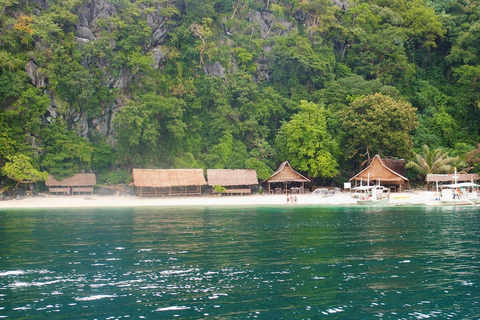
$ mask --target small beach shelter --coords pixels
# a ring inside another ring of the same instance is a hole
[[[271,189],[271,183],[283,183],[283,187],[279,192],[287,193],[289,192],[288,187],[288,183],[293,182],[301,184],[301,190],[305,190],[305,183],[310,181],[309,179],[294,170],[291,166],[288,161],[284,161],[278,168],[267,180],[265,180],[268,184],[268,192],[271,193],[278,193],[278,187],[275,191]]]
[[[408,185],[409,179],[403,176],[387,166],[382,160],[379,155],[375,155],[368,167],[361,171],[350,179],[349,181],[353,181],[355,186],[359,183],[368,183],[371,185],[375,185],[380,183],[381,185],[386,186],[392,187],[400,192],[404,189],[405,185]]]
[[[93,194],[93,187],[96,183],[96,178],[95,174],[75,174],[77,175],[60,180],[55,179],[52,175],[49,175],[45,183],[48,188],[50,194],[57,194],[59,193],[64,194],[68,194],[70,190],[70,194]]]
[[[441,184],[447,183],[447,184],[451,183],[462,182],[471,182],[475,183],[476,181],[480,180],[480,175],[478,174],[427,174],[426,180],[428,183],[433,182],[435,182]]]
[[[151,196],[168,195],[170,196],[175,195],[179,196],[196,195],[201,195],[201,186],[207,185],[202,169],[133,169],[133,176],[134,184],[137,188],[139,197],[151,195]]]
[[[258,184],[258,180],[256,170],[252,169],[207,169],[207,181],[208,185],[213,186],[220,185],[218,186],[226,187],[225,193],[236,194],[250,194],[252,190],[248,187]]]
[[[207,177],[208,185],[212,186],[219,185],[224,187],[245,186],[258,185],[258,180],[256,170],[252,169],[207,169]]]

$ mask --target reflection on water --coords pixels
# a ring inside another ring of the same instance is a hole
[[[268,208],[171,208],[52,210],[18,210],[0,211],[0,318],[45,319],[101,319],[146,318],[245,319],[372,318],[395,319],[454,318],[459,319],[474,318],[480,314],[479,281],[480,226],[478,208],[459,208],[396,207],[384,209],[345,207],[320,208],[299,206]]]

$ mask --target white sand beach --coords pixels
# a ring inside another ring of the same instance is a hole
[[[150,198],[141,198],[137,196],[99,196],[95,195],[81,196],[55,196],[43,194],[39,197],[25,197],[27,198],[0,201],[0,209],[31,208],[66,208],[99,207],[160,207],[169,206],[173,207],[186,206],[266,206],[287,205],[286,195],[261,195],[227,196],[215,197],[209,196]],[[319,196],[311,194],[303,194],[297,195],[297,201],[295,205],[353,205],[357,201],[351,197],[350,193],[346,192],[327,196]],[[433,193],[425,191],[415,191],[417,192],[397,193],[391,193],[388,205],[421,205],[430,202],[433,198]]]

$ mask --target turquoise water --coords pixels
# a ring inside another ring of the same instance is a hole
[[[159,208],[44,210],[0,210],[0,318],[17,319],[339,319],[478,319],[480,312],[480,228],[478,208],[406,207],[381,208],[284,206],[272,208]]]

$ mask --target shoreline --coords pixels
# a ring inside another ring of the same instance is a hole
[[[310,194],[303,194],[297,195],[297,203],[293,204],[287,204],[286,195],[266,195],[222,196],[218,197],[210,196],[203,196],[152,198],[141,198],[137,196],[101,196],[95,195],[55,196],[43,194],[39,197],[30,197],[0,201],[0,209],[36,209],[59,208],[100,208],[129,207],[179,207],[224,206],[277,206],[294,205],[298,206],[307,205],[329,206],[350,205],[355,205],[357,200],[352,198],[349,193],[339,193],[328,196],[318,196]],[[423,191],[400,193],[391,193],[389,203],[385,206],[412,205],[426,205],[433,200],[433,192]]]

